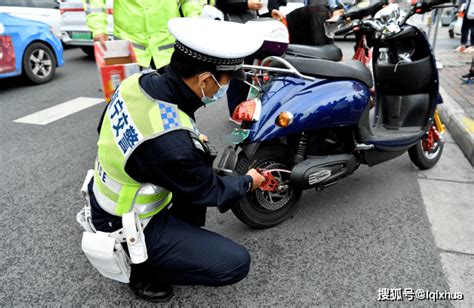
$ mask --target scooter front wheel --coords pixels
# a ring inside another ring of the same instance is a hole
[[[295,211],[298,202],[303,190],[293,187],[289,182],[290,173],[276,171],[271,174],[278,180],[279,184],[278,190],[273,192],[258,189],[252,192],[248,193],[246,197],[239,202],[232,206],[232,211],[240,221],[252,227],[261,229],[272,227],[284,221]],[[286,148],[280,145],[261,146],[254,156],[249,158],[244,155],[240,156],[237,163],[236,168],[237,173],[244,174],[251,168],[259,168],[265,170],[291,170],[292,165],[290,156]]]
[[[419,169],[424,170],[432,168],[440,159],[443,151],[444,143],[441,139],[433,143],[428,149],[426,145],[426,140],[421,140],[407,151],[411,160]]]

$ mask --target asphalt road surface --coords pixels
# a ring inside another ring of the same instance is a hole
[[[253,230],[241,223],[229,212],[223,215],[214,209],[210,209],[206,227],[229,237],[247,247],[252,255],[251,271],[246,279],[235,285],[221,288],[199,287],[175,287],[175,298],[170,303],[178,305],[283,305],[358,304],[373,305],[378,303],[378,290],[382,288],[406,288],[448,291],[449,287],[442,269],[439,251],[436,246],[418,183],[417,171],[406,154],[399,158],[372,168],[363,166],[352,176],[324,192],[306,191],[301,199],[299,210],[286,222],[269,230]],[[52,83],[39,86],[28,86],[20,79],[0,80],[0,133],[0,235],[0,306],[49,305],[73,304],[90,305],[135,305],[144,304],[129,292],[127,285],[104,278],[89,264],[80,247],[81,230],[74,218],[83,205],[80,188],[87,170],[92,168],[96,152],[96,127],[104,104],[97,105],[46,125],[21,124],[13,120],[79,97],[101,97],[96,65],[78,49],[65,50],[66,67],[60,69]],[[197,121],[202,132],[222,150],[224,146],[223,138],[234,126],[227,121],[226,105],[217,103],[199,111]],[[351,43],[342,43],[348,49]]]

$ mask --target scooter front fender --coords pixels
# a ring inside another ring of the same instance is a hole
[[[289,135],[317,129],[344,126],[357,126],[360,118],[369,101],[371,91],[362,83],[355,80],[340,80],[318,79],[310,81],[291,76],[284,76],[273,79],[261,97],[262,104],[261,119],[247,127],[251,131],[246,142],[261,142],[275,139]],[[280,127],[275,123],[280,112],[290,112],[293,116],[293,122],[288,127]]]

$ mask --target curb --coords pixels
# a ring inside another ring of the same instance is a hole
[[[464,153],[471,165],[474,166],[474,121],[468,117],[462,107],[440,86],[440,93],[443,98],[443,103],[438,106],[441,119],[448,129],[453,138]]]

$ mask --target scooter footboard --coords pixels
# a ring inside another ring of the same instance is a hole
[[[379,101],[382,112],[382,121],[385,128],[390,129],[397,129],[401,127],[421,127],[425,126],[425,119],[429,118],[430,106],[430,94],[412,94],[414,95],[394,96],[382,96]]]

